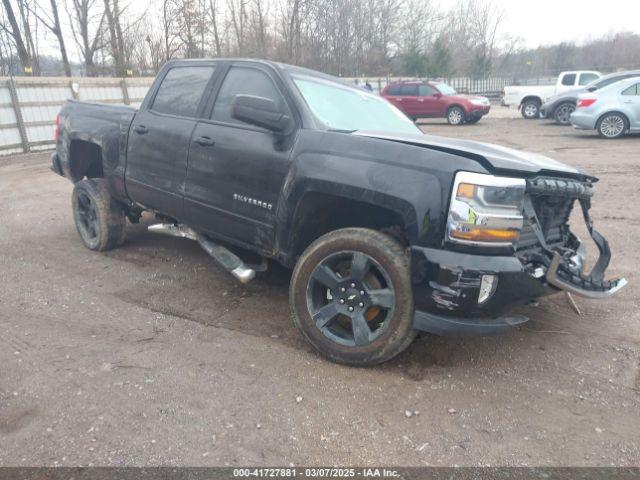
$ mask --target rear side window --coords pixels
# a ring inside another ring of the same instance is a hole
[[[389,86],[388,91],[387,89],[387,94],[390,95],[394,96],[401,95],[401,85],[394,84],[394,85]]]
[[[580,75],[579,85],[582,86],[586,85],[599,78],[599,76],[595,74],[591,73],[584,73]]]
[[[434,88],[429,85],[419,85],[419,96],[432,96],[437,92]]]
[[[600,89],[604,87],[624,79],[629,78],[629,76],[616,76],[604,80],[595,84],[596,89]]]
[[[567,74],[563,76],[562,81],[562,85],[567,86],[571,86],[575,84],[576,76],[576,74]]]
[[[401,87],[401,91],[400,95],[405,96],[418,96],[418,85],[414,84],[410,84],[408,85],[402,85]]]
[[[214,120],[227,123],[243,124],[245,123],[231,117],[231,105],[233,100],[236,95],[251,95],[266,98],[273,100],[278,107],[287,109],[286,104],[282,95],[270,77],[264,72],[255,68],[239,67],[232,67],[227,74],[217,96],[212,113],[211,119]]]
[[[636,84],[626,89],[622,92],[622,95],[633,96],[640,95],[640,84]]]
[[[195,117],[201,99],[207,85],[214,71],[214,67],[201,67],[177,67],[170,69],[162,81],[154,100],[151,109],[156,112],[187,117]]]

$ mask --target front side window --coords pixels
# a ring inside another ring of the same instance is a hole
[[[565,74],[562,79],[562,85],[567,86],[573,86],[575,83],[576,78],[576,74]]]
[[[212,75],[215,67],[194,66],[192,67],[174,67],[168,72],[162,81],[150,110],[160,113],[186,117],[195,117],[199,105],[203,94]]]
[[[231,107],[233,99],[237,95],[249,95],[267,98],[273,101],[279,109],[287,110],[286,104],[282,95],[270,77],[264,72],[255,68],[245,67],[232,67],[227,74],[221,87],[216,99],[211,117],[212,120],[228,123],[245,124],[241,121],[231,117]]]
[[[629,87],[622,92],[622,95],[631,96],[633,96],[640,95],[640,84],[636,84]]]
[[[295,84],[309,108],[316,118],[330,129],[347,131],[368,130],[398,133],[415,134],[422,133],[404,114],[385,99],[377,95],[336,82],[315,77],[299,75],[292,75]]]
[[[428,96],[432,96],[437,92],[434,88],[429,85],[423,84],[424,85],[419,85],[419,96],[424,97]]]
[[[590,83],[599,78],[600,77],[596,74],[590,73],[584,73],[580,75],[579,85],[582,86],[586,85]]]

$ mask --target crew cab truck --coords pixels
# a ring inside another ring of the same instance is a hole
[[[144,211],[153,212],[159,221],[147,227],[150,231],[184,237],[198,242],[214,259],[241,282],[249,281],[269,263],[246,264],[246,250],[291,268],[290,301],[295,325],[314,347],[333,361],[354,365],[372,365],[388,360],[406,348],[420,330],[442,335],[488,334],[503,331],[528,321],[526,317],[509,313],[510,308],[546,294],[565,290],[589,297],[607,297],[623,287],[627,281],[603,279],[611,255],[606,240],[590,227],[589,205],[596,177],[551,159],[487,144],[426,136],[402,113],[381,97],[341,83],[340,79],[297,67],[263,61],[225,59],[170,61],[161,70],[137,112],[134,108],[67,101],[58,117],[56,151],[52,156],[52,169],[73,181],[72,206],[76,228],[84,245],[97,252],[120,246],[125,240],[126,222],[139,222]],[[568,219],[574,204],[580,204],[601,254],[592,272],[583,273],[584,252],[579,239],[569,230]]]
[[[555,85],[519,86],[510,86],[504,87],[501,103],[504,106],[517,106],[522,115],[526,119],[532,119],[539,118],[540,114],[540,109],[544,102],[549,98],[567,91],[579,88],[588,84],[597,79],[601,76],[600,72],[594,71],[567,71],[561,73],[558,77]]]

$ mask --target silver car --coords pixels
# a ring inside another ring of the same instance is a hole
[[[575,110],[570,117],[570,122],[575,128],[592,130],[596,129],[601,137],[609,139],[623,137],[628,131],[640,131],[640,77],[634,77],[617,82],[597,91],[579,94]]]

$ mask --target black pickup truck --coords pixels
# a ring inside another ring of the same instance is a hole
[[[524,323],[527,317],[509,314],[510,308],[561,290],[593,298],[605,298],[626,285],[625,279],[604,280],[611,254],[606,240],[592,228],[588,210],[596,177],[545,157],[492,145],[427,136],[385,99],[312,70],[262,60],[174,60],[164,65],[139,109],[68,101],[59,113],[52,169],[74,182],[72,205],[77,230],[86,247],[102,252],[124,242],[126,221],[137,223],[144,211],[153,212],[158,220],[148,230],[193,239],[241,282],[249,281],[272,259],[293,270],[289,295],[295,324],[314,347],[334,361],[355,365],[374,365],[395,356],[409,345],[419,330],[441,335],[492,334]],[[583,272],[584,247],[569,228],[569,216],[575,204],[580,208],[600,255],[591,272]],[[249,253],[263,259],[253,266],[244,261]]]

